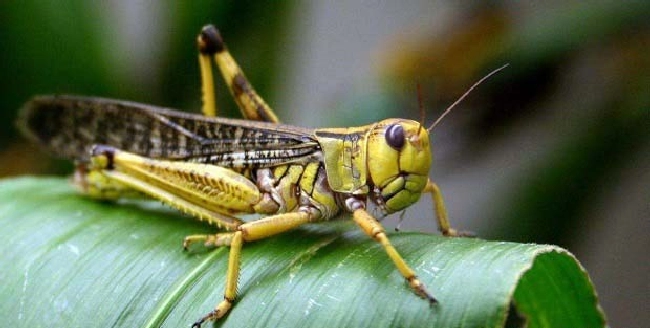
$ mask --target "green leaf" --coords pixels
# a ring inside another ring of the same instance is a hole
[[[391,233],[391,241],[440,302],[432,307],[411,292],[380,246],[362,233],[349,220],[338,223],[315,224],[275,237],[245,245],[238,300],[226,319],[215,325],[249,327],[310,326],[349,327],[498,327],[528,324],[528,327],[599,327],[605,324],[593,287],[586,273],[571,254],[555,246],[508,243],[465,238],[449,238],[419,233]],[[152,202],[131,202],[109,203],[93,201],[80,195],[63,179],[21,178],[0,181],[0,237],[7,246],[0,256],[0,313],[5,326],[36,327],[159,327],[187,327],[222,299],[228,249],[182,251],[181,242],[184,235],[211,232],[215,229]]]

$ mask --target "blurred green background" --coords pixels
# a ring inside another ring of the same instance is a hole
[[[259,93],[263,95],[284,122],[304,126],[345,126],[364,124],[388,117],[420,118],[415,84],[421,83],[427,122],[431,122],[475,81],[506,62],[511,66],[484,83],[433,130],[434,163],[431,177],[441,185],[454,225],[490,239],[556,244],[571,250],[591,274],[612,327],[644,327],[650,319],[646,306],[650,301],[650,189],[650,2],[520,3],[493,1],[480,3],[416,1],[395,2],[363,1],[340,3],[285,1],[262,6],[243,2],[208,1],[170,2],[3,1],[0,5],[0,177],[32,174],[69,174],[71,164],[54,160],[20,137],[13,125],[17,109],[33,95],[59,93],[89,95],[132,100],[197,112],[200,107],[200,88],[195,38],[202,25],[213,22],[220,29],[230,49]],[[401,229],[435,231],[430,202],[424,199],[407,211],[406,218],[419,218],[403,222]],[[217,96],[224,116],[240,117],[221,83]],[[386,226],[396,226],[398,215],[385,219]]]

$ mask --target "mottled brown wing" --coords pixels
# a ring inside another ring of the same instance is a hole
[[[311,130],[292,126],[233,119],[213,118],[132,102],[89,97],[65,96],[38,96],[27,102],[20,112],[18,125],[25,134],[58,156],[79,161],[89,161],[91,147],[98,144],[107,145],[143,156],[160,159],[193,161],[231,167],[263,167],[296,161],[310,156],[320,150],[320,146],[311,136]]]

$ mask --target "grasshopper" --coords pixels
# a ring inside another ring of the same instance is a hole
[[[212,24],[203,28],[197,39],[203,98],[203,115],[184,113],[154,106],[119,100],[72,96],[37,96],[25,104],[20,115],[19,124],[26,135],[55,154],[76,161],[75,182],[85,194],[98,199],[109,199],[145,195],[227,231],[214,234],[187,236],[182,243],[185,249],[198,242],[208,247],[230,246],[224,297],[213,309],[194,323],[192,327],[200,327],[204,322],[222,318],[235,303],[243,244],[282,233],[302,225],[333,219],[342,212],[351,213],[354,222],[369,236],[379,242],[415,294],[433,304],[437,302],[390,242],[381,224],[366,209],[371,202],[384,214],[399,212],[417,201],[423,193],[429,193],[435,206],[438,226],[444,236],[463,235],[450,227],[439,187],[428,178],[431,161],[428,131],[419,122],[405,119],[388,119],[360,127],[310,129],[281,124],[271,108],[255,91],[228,50],[218,30]],[[245,120],[218,118],[212,71],[216,63]],[[246,222],[240,219],[238,214],[259,213],[263,218]]]

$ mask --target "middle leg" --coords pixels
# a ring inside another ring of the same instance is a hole
[[[216,305],[214,309],[194,323],[192,327],[200,327],[203,322],[219,319],[224,316],[230,309],[235,301],[237,289],[237,283],[240,271],[241,255],[241,251],[243,243],[264,238],[287,231],[314,220],[313,215],[307,211],[300,211],[275,215],[259,220],[246,223],[238,227],[236,232],[219,233],[214,235],[194,235],[186,237],[184,241],[183,246],[187,249],[191,244],[202,241],[208,246],[230,246],[230,250],[224,295],[224,299]]]

